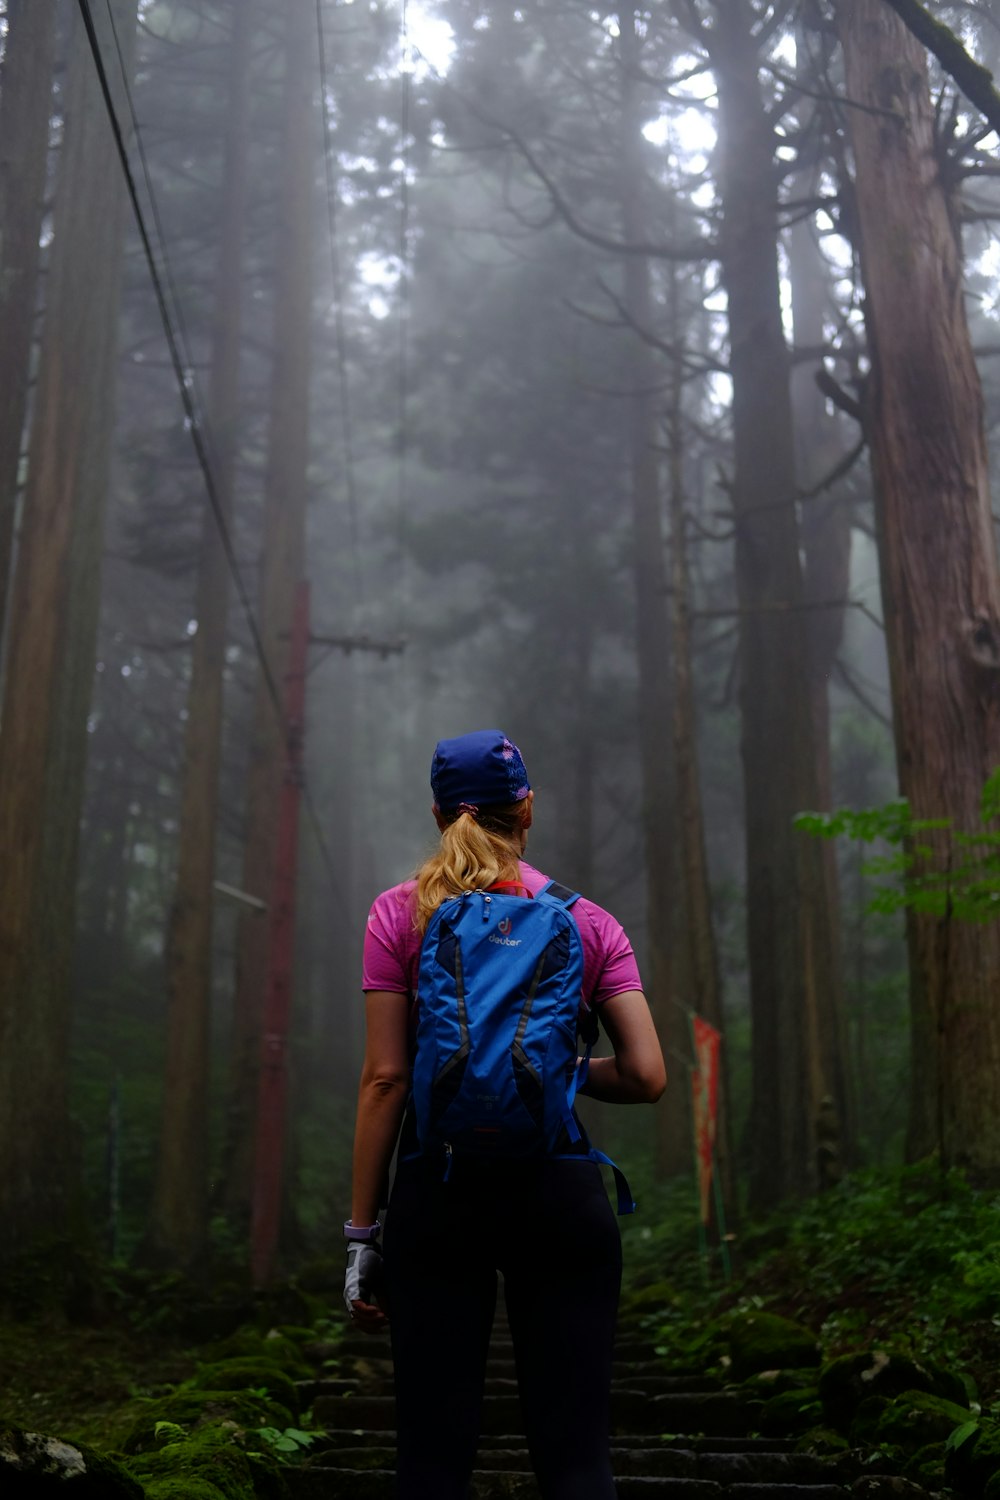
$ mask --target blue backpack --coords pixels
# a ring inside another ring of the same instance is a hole
[[[570,910],[578,895],[552,881],[531,900],[479,889],[445,901],[432,915],[422,943],[418,978],[416,1044],[410,1104],[422,1153],[445,1152],[447,1178],[454,1155],[490,1158],[570,1155],[611,1165],[616,1174],[619,1213],[633,1212],[635,1206],[623,1176],[611,1160],[585,1143],[573,1107],[578,1087],[584,1083],[598,1030],[596,1015],[582,1008],[583,952],[579,930]],[[587,1047],[577,1066],[579,1034]]]

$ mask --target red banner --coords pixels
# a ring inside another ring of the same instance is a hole
[[[717,1114],[719,1066],[720,1032],[696,1014],[692,1019],[692,1036],[696,1063],[692,1071],[692,1102],[701,1220],[707,1227],[711,1217],[711,1190]]]

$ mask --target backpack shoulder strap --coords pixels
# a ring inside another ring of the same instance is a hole
[[[568,910],[580,897],[579,893],[551,879],[536,895],[536,900],[540,897],[547,897]]]

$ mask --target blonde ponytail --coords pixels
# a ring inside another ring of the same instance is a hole
[[[416,876],[416,927],[423,934],[433,913],[442,902],[467,890],[482,890],[503,881],[517,882],[518,862],[522,848],[521,836],[530,810],[530,798],[513,804],[479,811],[460,810],[442,830],[439,848],[420,867]]]

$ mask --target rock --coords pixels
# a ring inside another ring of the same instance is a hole
[[[281,1369],[294,1380],[309,1378],[314,1372],[299,1345],[281,1331],[273,1329],[265,1335],[254,1329],[245,1328],[213,1345],[210,1351],[212,1364],[238,1360],[250,1363],[264,1361]]]
[[[814,1389],[789,1390],[776,1394],[764,1403],[758,1418],[759,1430],[766,1436],[794,1436],[815,1426],[822,1419],[822,1407],[818,1398],[818,1392]]]
[[[238,1357],[234,1359],[222,1360],[200,1367],[196,1375],[184,1384],[183,1389],[219,1391],[265,1391],[268,1397],[285,1407],[298,1417],[300,1400],[294,1379],[267,1358]]]
[[[137,1421],[123,1443],[123,1450],[129,1456],[155,1450],[159,1445],[156,1433],[157,1426],[163,1422],[175,1424],[187,1433],[213,1422],[232,1422],[239,1431],[256,1431],[265,1427],[283,1428],[294,1425],[292,1413],[278,1403],[247,1390],[225,1391],[205,1391],[184,1389],[164,1398],[158,1398]]]
[[[759,1372],[747,1378],[742,1384],[742,1390],[760,1399],[768,1400],[773,1396],[790,1391],[816,1390],[816,1378],[815,1371],[811,1369],[772,1369]]]
[[[910,1496],[915,1500],[926,1500],[927,1492],[922,1486],[900,1475],[874,1474],[864,1476],[854,1481],[848,1493],[862,1500],[898,1500],[908,1500]]]
[[[969,1410],[943,1398],[918,1390],[906,1392],[894,1399],[881,1414],[875,1432],[876,1441],[880,1444],[894,1444],[911,1453],[930,1442],[944,1441],[954,1430],[973,1418]]]
[[[673,1305],[676,1300],[676,1291],[671,1283],[663,1280],[646,1285],[640,1289],[623,1292],[620,1312],[627,1317],[628,1313],[665,1310]]]
[[[875,1444],[878,1425],[884,1412],[890,1405],[889,1397],[881,1395],[872,1395],[863,1400],[858,1407],[850,1424],[849,1433],[852,1446]]]
[[[799,1439],[795,1446],[795,1452],[810,1453],[821,1457],[838,1455],[849,1451],[850,1446],[848,1441],[844,1436],[833,1429],[819,1425],[812,1427]]]
[[[1,1427],[0,1432],[0,1492],[6,1500],[47,1500],[65,1496],[70,1483],[73,1500],[143,1500],[143,1489],[114,1460],[94,1452],[86,1446],[67,1442],[57,1437],[29,1432],[14,1427]]]
[[[888,1350],[869,1350],[843,1355],[823,1368],[819,1378],[819,1391],[827,1421],[839,1430],[847,1431],[862,1402],[875,1395],[892,1399],[908,1391],[918,1390],[941,1397],[964,1407],[967,1403],[965,1384],[960,1378],[928,1362],[918,1362],[906,1355]]]
[[[938,1487],[945,1482],[945,1447],[943,1442],[930,1442],[920,1447],[909,1458],[903,1468],[904,1475],[918,1483]]]
[[[728,1333],[732,1377],[741,1381],[752,1374],[771,1369],[797,1369],[819,1365],[820,1351],[815,1335],[805,1327],[786,1318],[763,1312],[751,1312],[734,1317],[730,1323]]]
[[[206,1426],[187,1436],[136,1456],[129,1466],[145,1487],[146,1500],[254,1500],[265,1495],[270,1500],[285,1500],[287,1488],[277,1460],[260,1452],[246,1452],[240,1440],[245,1434],[233,1431],[231,1425],[218,1423]],[[254,1438],[254,1449],[261,1447],[260,1439]]]

